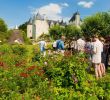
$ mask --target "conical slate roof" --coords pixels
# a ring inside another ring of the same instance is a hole
[[[42,20],[42,17],[39,12],[38,12],[36,16],[36,20]]]
[[[32,24],[32,18],[30,18],[28,22],[28,24]]]
[[[77,10],[77,12],[73,14],[73,15],[69,21],[69,22],[73,22],[75,19],[76,14],[77,15],[81,15],[80,14]]]

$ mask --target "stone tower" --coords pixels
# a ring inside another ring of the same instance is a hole
[[[48,33],[49,27],[47,20],[46,20],[38,13],[37,12],[36,18],[34,22],[35,28],[35,39],[37,39],[40,35]]]
[[[31,17],[30,19],[27,26],[27,37],[29,38],[33,38],[33,25]]]
[[[27,37],[30,38],[32,37],[33,39],[37,39],[40,35],[48,33],[49,27],[47,20],[44,19],[40,14],[41,13],[37,13],[37,15],[36,15],[31,19],[30,19],[28,24],[27,27]]]
[[[79,12],[77,10],[77,12],[73,14],[73,15],[69,21],[70,26],[71,25],[74,25],[78,27],[80,27],[81,23],[81,20]]]
[[[80,26],[81,20],[80,19],[80,15],[78,11],[77,10],[75,18],[75,22],[76,26]]]

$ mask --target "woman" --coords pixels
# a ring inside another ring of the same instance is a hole
[[[92,63],[94,64],[95,70],[96,79],[97,79],[102,77],[101,68],[100,70],[101,58],[101,53],[103,48],[102,47],[102,43],[99,41],[98,36],[93,36],[93,47],[91,52],[92,54]]]

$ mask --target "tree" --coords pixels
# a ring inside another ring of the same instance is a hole
[[[101,13],[96,13],[96,14],[86,18],[83,20],[83,23],[81,27],[84,35],[87,36],[91,36],[96,33],[98,33],[102,36],[106,36],[110,34],[110,14],[107,12],[99,12]]]
[[[51,27],[49,31],[50,35],[52,38],[52,39],[56,39],[61,38],[62,35],[64,35],[64,27],[59,26],[61,25],[56,25],[52,27]]]
[[[19,26],[19,30],[20,30],[23,37],[24,41],[26,44],[30,44],[30,42],[31,44],[30,39],[27,38],[27,26],[28,22],[25,22]]]
[[[76,26],[71,25],[67,25],[69,26],[66,26],[64,31],[65,35],[68,39],[75,37],[81,36],[82,34],[81,33],[81,29]]]
[[[7,32],[7,26],[5,22],[1,17],[0,19],[0,32]]]
[[[31,44],[31,42],[29,38],[27,38],[27,36],[25,32],[21,30],[20,31],[22,38],[23,36],[24,43],[29,44]]]
[[[26,22],[22,24],[19,26],[19,29],[25,32],[26,34],[27,32],[27,26],[28,22]]]
[[[4,42],[8,41],[6,40],[7,36],[7,26],[5,22],[1,17],[0,20],[0,41]]]

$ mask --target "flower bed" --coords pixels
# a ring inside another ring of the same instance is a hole
[[[32,46],[20,45],[3,45],[1,46],[0,47],[0,94],[0,99],[3,100],[109,100],[110,98],[110,77],[109,73],[103,78],[97,81],[94,76],[94,75],[87,72],[86,69],[88,66],[88,62],[84,54],[76,54],[72,56],[68,56],[66,53],[66,57],[64,57],[60,55],[56,55],[46,56],[45,58],[40,55],[39,50],[38,51],[33,48],[36,48]]]

